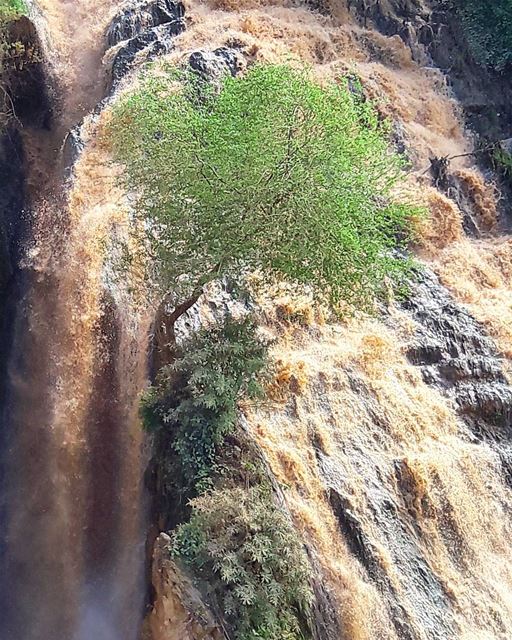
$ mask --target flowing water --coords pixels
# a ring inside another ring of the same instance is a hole
[[[407,45],[398,36],[387,37],[350,19],[344,2],[334,0],[322,4],[340,9],[339,21],[306,11],[300,2],[210,0],[193,3],[194,25],[178,39],[182,48],[221,46],[229,39],[260,61],[306,60],[320,77],[355,71],[384,114],[399,122],[395,137],[406,149],[413,166],[408,195],[430,213],[421,225],[418,252],[440,277],[429,276],[412,291],[413,303],[404,309],[394,309],[384,319],[356,319],[337,326],[311,320],[315,314],[286,301],[266,329],[279,340],[274,351],[279,366],[270,407],[246,408],[247,426],[258,442],[284,492],[290,511],[320,569],[320,577],[339,620],[338,630],[322,629],[327,639],[357,640],[507,640],[512,635],[512,585],[510,456],[512,390],[509,384],[512,316],[512,248],[509,236],[499,234],[496,188],[466,157],[451,164],[457,186],[445,195],[431,186],[425,172],[430,157],[464,154],[471,148],[472,138],[464,129],[460,109],[442,72],[435,68],[426,51]],[[304,318],[307,330],[283,321],[283,311]],[[467,238],[464,230],[467,217],[481,238]],[[408,3],[365,3],[387,8]]]
[[[113,0],[40,0],[44,18],[37,19],[41,33],[47,34],[42,44],[56,91],[55,118],[49,131],[38,130],[28,124],[24,129],[32,226],[19,277],[20,299],[17,306],[8,371],[7,400],[4,416],[7,443],[4,462],[6,483],[3,499],[8,520],[2,526],[4,552],[0,583],[0,637],[5,640],[129,640],[137,637],[143,605],[142,455],[142,436],[137,420],[137,398],[145,378],[146,329],[136,312],[128,312],[128,299],[104,278],[105,239],[113,225],[123,217],[123,207],[115,187],[115,174],[105,161],[102,148],[91,142],[76,164],[71,184],[65,180],[62,153],[65,134],[87,114],[106,93],[106,78],[101,62],[105,46],[104,33],[116,4]],[[95,123],[90,117],[82,127],[81,138],[93,137]]]

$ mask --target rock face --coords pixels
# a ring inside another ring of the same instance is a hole
[[[410,299],[405,305],[418,324],[415,343],[410,346],[408,355],[412,363],[421,367],[425,382],[438,386],[455,404],[459,413],[478,438],[489,437],[500,440],[510,438],[512,425],[512,390],[503,372],[503,362],[494,343],[488,336],[484,328],[459,305],[455,303],[448,292],[432,273],[425,272],[414,286]]]
[[[381,464],[377,457],[365,462],[364,476],[369,509],[366,513],[355,500],[350,477],[338,459],[316,448],[315,452],[320,476],[325,487],[327,499],[340,531],[351,552],[361,565],[369,582],[377,585],[385,603],[389,620],[399,640],[420,640],[414,618],[421,611],[423,629],[427,631],[428,637],[437,640],[447,640],[455,637],[455,624],[450,612],[449,597],[442,582],[430,566],[422,548],[421,540],[414,530],[416,515],[410,514],[405,515],[401,503],[401,496],[405,494],[406,471],[402,470],[403,460],[397,457],[389,466]],[[355,373],[351,382],[361,403],[377,424],[388,430],[382,408],[372,392]],[[408,589],[406,598],[389,571],[389,558],[407,574]],[[389,555],[387,559],[381,554],[384,547]],[[379,531],[377,540],[373,533]]]
[[[111,47],[116,45],[123,41],[131,39],[143,32],[157,26],[183,19],[185,12],[184,6],[182,2],[173,2],[169,0],[151,0],[147,2],[133,2],[124,8],[113,20],[107,34],[107,45]]]
[[[162,533],[155,542],[153,557],[152,582],[155,595],[155,605],[145,623],[144,640],[222,640],[225,636],[217,625],[212,614],[202,601],[201,596],[190,581],[172,560],[169,553],[170,539],[167,535]]]
[[[17,250],[24,204],[24,156],[20,134],[15,128],[8,128],[0,138],[0,293],[2,298],[9,281],[13,273]]]
[[[133,2],[126,6],[115,16],[107,33],[107,43],[111,47],[120,45],[112,63],[112,79],[114,87],[127,74],[137,61],[142,62],[171,51],[173,47],[173,38],[185,30],[184,16],[185,12],[183,3],[166,0],[151,0],[147,2]]]
[[[420,64],[429,65],[434,64],[449,74],[451,86],[460,102],[471,125],[476,131],[497,139],[505,132],[510,130],[512,119],[512,84],[503,80],[504,76],[477,63],[472,56],[460,19],[450,2],[440,2],[436,0],[380,0],[376,2],[365,0],[351,0],[350,4],[358,15],[365,27],[375,27],[387,36],[398,35],[410,48],[413,56]]]
[[[14,319],[17,311],[16,302],[20,294],[16,276],[21,250],[21,239],[25,231],[25,224],[23,214],[25,203],[25,178],[23,146],[20,133],[14,127],[9,127],[0,137],[0,403],[4,406],[7,389],[7,365],[8,355],[12,346]],[[5,487],[5,476],[2,458],[7,446],[7,430],[2,422],[0,429],[0,487]],[[5,502],[0,499],[0,522],[6,522]],[[4,553],[4,532],[0,532],[0,563]],[[0,614],[0,628],[2,625],[2,614]]]
[[[227,74],[234,76],[241,70],[242,63],[238,54],[235,50],[226,47],[222,47],[212,51],[199,50],[190,55],[189,61],[190,67],[205,80],[210,81],[215,81]]]
[[[16,44],[11,46],[11,59],[2,72],[4,83],[7,87],[14,112],[23,125],[27,125],[38,128],[47,129],[51,128],[52,112],[52,103],[54,99],[54,89],[44,61],[39,34],[35,25],[28,17],[22,16],[11,24],[9,28],[8,41]]]
[[[174,46],[173,39],[185,30],[185,9],[183,3],[166,0],[151,0],[147,2],[132,2],[115,16],[107,33],[107,42],[109,47],[118,47],[112,62],[112,80],[114,88],[123,77],[137,64],[171,52]],[[191,54],[189,60],[190,68],[206,81],[216,83],[226,74],[234,76],[242,69],[243,63],[240,53],[234,49],[221,46],[213,51],[199,50]]]

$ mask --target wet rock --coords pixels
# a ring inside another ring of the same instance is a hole
[[[236,76],[242,67],[242,63],[239,52],[234,49],[222,47],[212,51],[200,50],[192,53],[189,59],[189,63],[192,69],[205,80],[215,82],[228,73],[232,76]]]
[[[163,533],[156,540],[153,553],[152,584],[155,596],[152,610],[145,622],[144,640],[221,640],[225,637],[208,607],[204,603],[200,594],[190,580],[178,566],[172,561],[170,553],[170,537]]]
[[[460,411],[469,416],[479,424],[480,417],[484,416],[486,422],[491,425],[503,428],[509,430],[512,423],[512,388],[507,384],[494,381],[488,382],[480,382],[478,385],[470,381],[457,385],[455,388],[454,398]]]
[[[398,35],[410,49],[413,59],[423,65],[428,63],[428,55],[425,47],[419,37],[428,26],[430,10],[421,0],[379,0],[378,2],[365,0],[349,0],[349,6],[364,27],[368,28],[372,25],[384,34],[391,37]]]
[[[24,203],[24,181],[25,177],[23,148],[21,136],[15,128],[9,126],[0,137],[0,297],[2,297],[15,268],[16,258],[21,249],[20,228]]]
[[[63,160],[63,164],[69,175],[70,175],[74,166],[80,155],[85,147],[85,144],[81,135],[81,123],[71,129],[65,139],[62,152]]]
[[[349,499],[341,494],[334,485],[328,486],[328,499],[334,514],[336,517],[340,528],[352,552],[359,561],[366,569],[370,577],[374,580],[378,579],[383,570],[376,551],[365,534],[363,527],[351,507]]]
[[[432,272],[424,271],[412,286],[410,298],[403,306],[411,313],[418,326],[414,342],[408,348],[408,358],[415,365],[421,368],[425,381],[440,388],[452,401],[460,414],[479,437],[489,436],[501,438],[510,436],[512,424],[512,390],[503,371],[503,361],[495,345],[482,326],[468,312],[455,302],[449,293]]]
[[[169,53],[173,48],[173,39],[185,30],[185,23],[184,19],[185,11],[183,3],[166,0],[152,0],[148,2],[133,2],[123,8],[113,20],[107,34],[107,41],[110,47],[119,45],[112,63],[112,81],[114,86],[138,63],[146,62],[159,55]]]
[[[477,63],[473,56],[471,47],[459,13],[454,8],[453,2],[433,0],[348,0],[348,7],[365,28],[374,28],[389,37],[399,37],[410,50],[413,59],[420,65],[431,69],[436,68],[445,75],[447,87],[454,94],[462,108],[465,121],[474,132],[481,136],[481,141],[495,141],[509,137],[512,129],[512,74],[499,72]],[[455,194],[455,200],[464,213],[464,226],[467,233],[479,234],[478,224],[472,214],[474,202],[463,193],[464,187],[453,175],[446,190]],[[499,186],[502,196],[498,204],[499,220],[507,231],[512,225],[511,209],[512,191],[509,180],[503,178],[495,173],[491,180],[495,180]],[[491,159],[480,153],[477,159],[489,170],[494,168]],[[391,64],[384,53],[377,48],[374,53],[385,64]],[[371,50],[373,44],[370,37],[368,44]]]
[[[173,48],[173,38],[183,32],[185,28],[184,23],[180,20],[151,28],[131,39],[119,49],[114,58],[112,65],[112,78],[114,86],[133,68],[136,62],[140,63],[148,61],[156,57],[170,52]]]
[[[342,631],[340,627],[337,611],[339,606],[335,599],[334,595],[325,587],[326,581],[323,577],[321,569],[318,563],[311,562],[314,573],[313,586],[314,600],[312,610],[312,630],[313,640],[339,640],[342,636]]]
[[[428,630],[428,637],[437,640],[447,640],[453,636],[453,621],[449,613],[447,598],[442,584],[429,566],[427,559],[423,556],[414,525],[414,517],[404,518],[403,511],[396,503],[397,495],[391,490],[394,484],[384,481],[377,466],[367,463],[365,475],[370,493],[365,508],[361,510],[361,502],[354,506],[346,479],[333,458],[319,453],[318,460],[330,505],[349,549],[364,569],[372,583],[384,596],[396,634],[401,640],[419,640],[418,632],[410,617],[410,606],[421,612],[424,628]],[[406,572],[407,594],[405,598],[399,586],[390,576],[386,562],[380,550],[383,542],[395,566],[402,567]],[[379,533],[379,547],[375,543],[372,534],[375,526]]]
[[[512,138],[507,138],[509,139],[501,140],[499,144],[502,150],[503,151],[508,154],[512,156]]]
[[[185,9],[182,2],[173,2],[170,0],[151,0],[146,2],[142,2],[138,1],[129,3],[115,16],[107,32],[107,43],[109,47],[115,46],[123,41],[131,39],[149,29],[164,24],[183,20],[185,13]]]
[[[39,34],[35,24],[26,16],[22,17],[10,24],[5,46],[7,54],[2,71],[2,86],[7,87],[10,105],[18,120],[24,125],[39,128],[50,129],[52,119],[52,105],[55,91],[44,60]]]

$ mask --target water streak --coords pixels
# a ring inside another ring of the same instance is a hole
[[[33,213],[33,235],[27,246],[19,278],[22,296],[18,303],[8,375],[8,402],[4,412],[7,434],[5,503],[8,517],[4,533],[6,551],[0,581],[3,616],[0,625],[2,638],[33,640],[92,640],[135,640],[141,622],[144,590],[142,471],[144,467],[142,435],[137,416],[138,395],[146,377],[147,323],[134,311],[119,306],[120,293],[108,289],[104,277],[105,250],[112,227],[122,219],[125,211],[115,184],[117,177],[106,161],[105,151],[92,141],[74,168],[74,180],[68,193],[59,155],[65,133],[93,108],[106,89],[101,61],[105,45],[103,35],[115,4],[112,0],[71,2],[60,0],[41,0],[48,36],[45,48],[52,74],[57,77],[58,100],[53,128],[46,133],[27,126],[24,133],[28,153],[28,175]],[[81,130],[84,140],[94,137],[96,122],[90,117]],[[125,295],[121,303],[130,304]]]

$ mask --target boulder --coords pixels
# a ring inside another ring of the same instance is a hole
[[[199,50],[190,54],[189,63],[192,69],[205,80],[214,82],[220,79],[224,75],[228,74],[234,77],[238,74],[243,65],[239,52],[234,49],[225,47],[221,47],[213,51]]]

